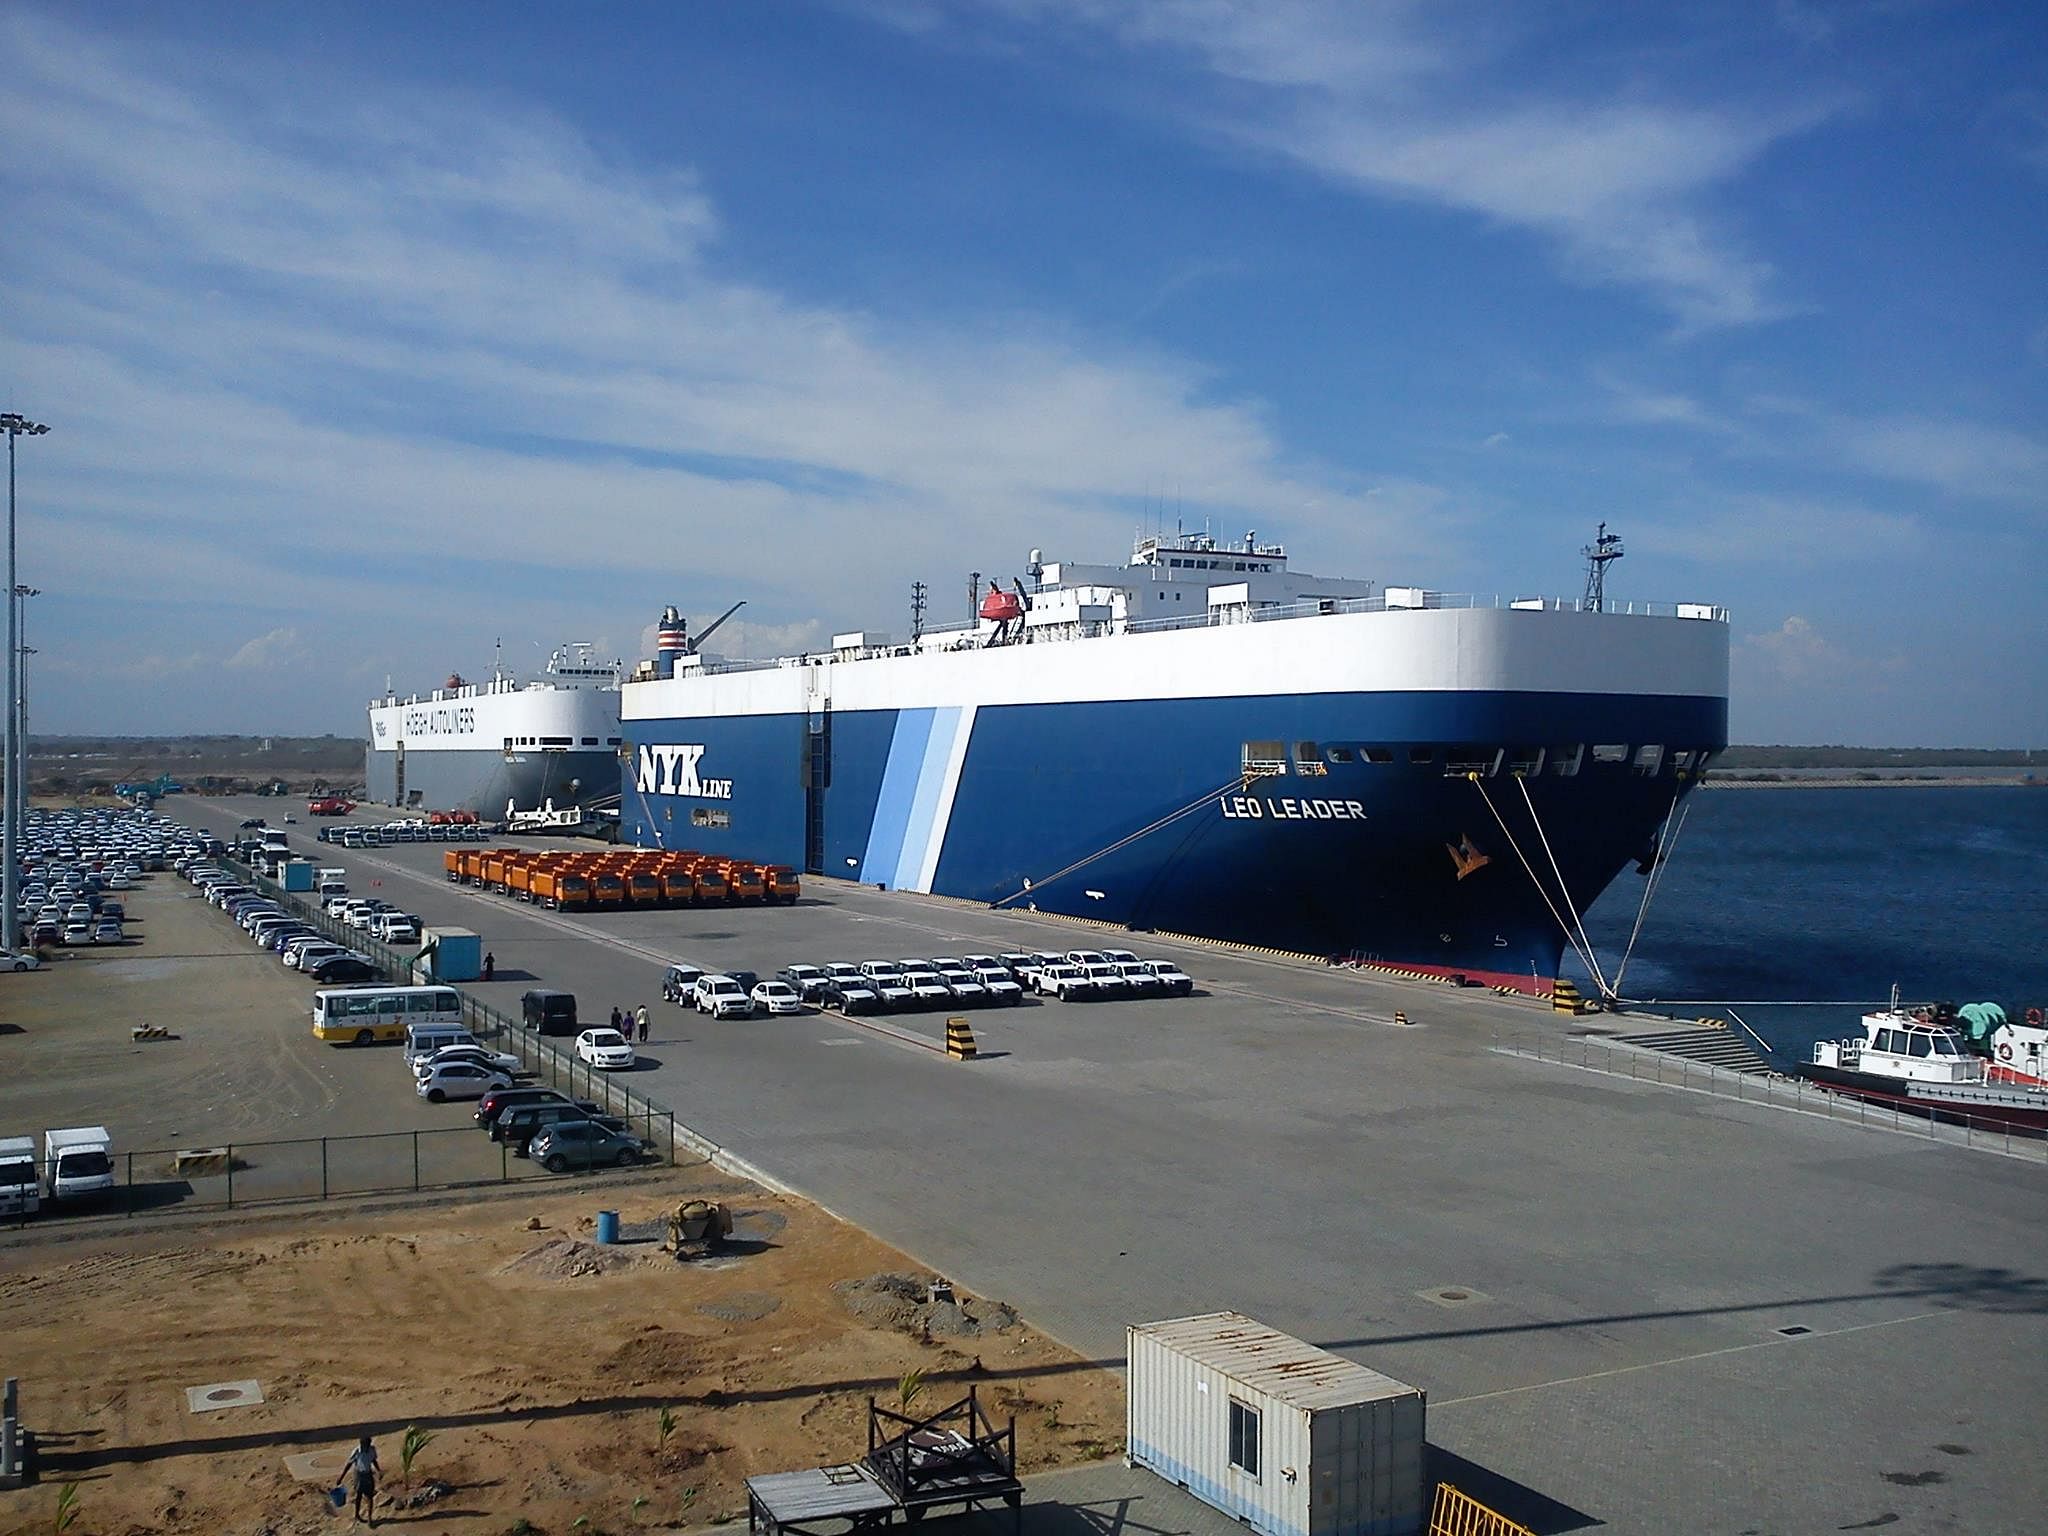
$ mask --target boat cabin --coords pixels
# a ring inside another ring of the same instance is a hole
[[[1904,1081],[1945,1083],[1978,1081],[1985,1074],[1982,1062],[1970,1053],[1958,1031],[1929,1017],[1900,1010],[1888,1010],[1863,1016],[1863,1038],[1818,1042],[1814,1049],[1814,1064]]]

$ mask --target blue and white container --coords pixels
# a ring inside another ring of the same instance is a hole
[[[1128,1330],[1128,1459],[1179,1485],[1265,1536],[1408,1536],[1424,1529],[1425,1393],[1236,1313],[1223,1312],[1133,1326]]]

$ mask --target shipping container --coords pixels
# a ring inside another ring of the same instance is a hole
[[[1426,1511],[1424,1487],[1425,1393],[1230,1311],[1130,1327],[1128,1335],[1127,1453],[1132,1463],[1154,1471],[1266,1536],[1403,1536],[1422,1531]]]

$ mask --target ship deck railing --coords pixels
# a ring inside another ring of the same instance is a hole
[[[1112,634],[1144,634],[1335,615],[1438,610],[1503,609],[1565,613],[1596,613],[1609,616],[1671,618],[1727,623],[1730,611],[1720,605],[1642,601],[1608,601],[1595,605],[1579,598],[1509,597],[1502,594],[1467,594],[1426,591],[1409,600],[1388,601],[1386,597],[1305,600],[1292,603],[1215,608],[1203,613],[1112,623],[1093,623],[1078,635],[1072,622],[1050,623],[1034,633],[1042,641],[1095,638]],[[690,671],[720,675],[796,667],[833,660],[855,660],[949,651],[982,631],[978,621],[925,628],[916,643],[866,647],[852,652],[828,651],[765,659],[732,659],[700,663]]]

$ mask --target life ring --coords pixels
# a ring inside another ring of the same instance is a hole
[[[1998,1054],[2001,1061],[2010,1061],[2013,1055],[2013,1051],[2009,1042],[1998,1046]]]
[[[2025,1015],[2025,1021],[2031,1027],[2039,1028],[2043,1026],[2044,1018],[2043,1010],[2039,1006],[2029,1008]]]

